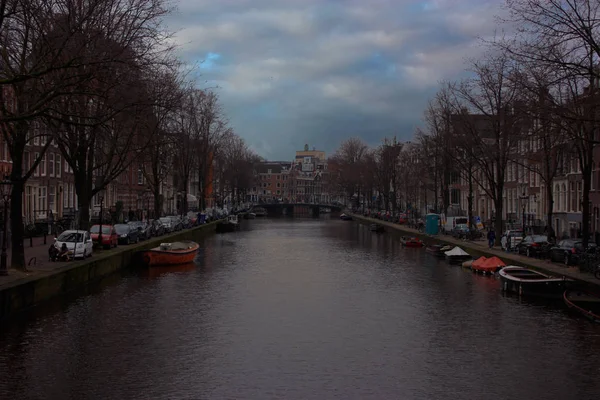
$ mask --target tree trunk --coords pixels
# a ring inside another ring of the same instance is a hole
[[[161,217],[162,211],[161,197],[160,190],[158,186],[154,187],[153,195],[154,211],[154,217],[155,219],[159,219]]]
[[[496,196],[500,198],[494,199],[495,213],[495,217],[494,228],[496,232],[496,244],[499,245],[502,234],[503,234],[502,229],[502,225],[503,204],[503,200],[501,196]]]
[[[74,170],[75,189],[78,199],[78,229],[88,230],[90,226],[90,201],[89,196],[91,184],[87,180],[85,171],[78,170]],[[84,165],[83,163],[78,165]]]
[[[583,186],[582,213],[582,236],[583,248],[586,249],[589,242],[590,230],[590,201],[589,196],[591,187],[591,180],[592,170],[591,165],[589,162],[585,169],[582,170]],[[589,152],[591,152],[591,144]]]
[[[13,163],[13,168],[11,176],[12,185],[11,192],[10,222],[11,226],[11,268],[23,271],[27,271],[27,267],[25,259],[24,244],[24,235],[23,206],[22,204],[25,181],[21,178],[22,172],[21,163]]]
[[[549,229],[552,228],[552,222],[554,201],[553,196],[553,190],[551,182],[549,182],[551,183],[546,185],[546,193],[548,210],[547,211],[547,225]]]
[[[469,230],[473,231],[477,228],[473,226],[473,178],[471,165],[470,168],[468,172],[468,199],[467,197],[468,203],[468,216]]]

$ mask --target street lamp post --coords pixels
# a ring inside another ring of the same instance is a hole
[[[103,213],[103,203],[104,199],[103,195],[101,195],[99,196],[100,204],[100,214],[99,233],[98,238],[99,246],[102,247],[102,233]]]
[[[11,188],[12,182],[6,176],[5,179],[0,182],[0,188],[3,201],[3,230],[2,249],[0,255],[0,275],[4,276],[8,275],[7,260],[7,233],[8,211],[9,200],[11,192]]]

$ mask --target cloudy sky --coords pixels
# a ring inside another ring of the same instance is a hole
[[[465,61],[483,52],[477,37],[491,37],[496,28],[493,16],[500,13],[501,0],[442,0],[420,1],[398,0],[178,0],[176,13],[168,20],[169,28],[177,32],[176,38],[181,47],[181,57],[190,64],[197,64],[198,87],[216,87],[231,125],[259,154],[269,159],[288,160],[306,143],[331,153],[346,137],[359,136],[371,145],[377,145],[385,137],[396,136],[402,140],[411,140],[416,126],[420,126],[424,106],[437,88],[439,80],[454,80],[464,75]]]

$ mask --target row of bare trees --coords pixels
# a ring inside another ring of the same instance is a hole
[[[232,161],[226,149],[229,144],[236,145],[236,156],[245,151],[243,159],[252,159],[253,155],[228,126],[215,92],[197,89],[174,54],[174,46],[162,20],[171,12],[167,0],[0,0],[0,130],[13,162],[10,176],[11,196],[12,267],[25,270],[25,258],[23,244],[24,229],[22,198],[25,185],[44,158],[45,152],[52,143],[58,146],[65,160],[73,171],[79,211],[79,226],[85,229],[89,226],[91,200],[135,163],[143,166],[143,172],[154,197],[155,211],[162,210],[161,185],[175,173],[180,189],[187,192],[191,177],[200,177],[197,183],[202,199],[211,182],[205,180],[216,160],[223,160],[220,173],[243,187],[239,165]],[[33,159],[28,149],[33,143],[43,143]]]
[[[507,169],[515,163],[527,178],[532,172],[541,182],[545,191],[546,224],[551,227],[554,204],[553,182],[561,171],[560,167],[567,160],[576,159],[582,176],[583,195],[581,199],[582,221],[582,236],[585,246],[590,237],[590,190],[594,165],[594,148],[597,143],[599,92],[600,22],[600,3],[590,0],[569,2],[526,0],[506,0],[508,16],[499,22],[516,30],[514,35],[499,38],[487,43],[488,51],[484,57],[470,62],[471,77],[457,82],[443,82],[437,94],[430,102],[425,114],[426,130],[417,133],[421,144],[433,144],[428,153],[436,160],[441,160],[429,175],[443,178],[440,184],[443,195],[443,204],[448,205],[448,188],[451,172],[458,173],[469,186],[468,204],[469,216],[473,216],[473,194],[475,189],[480,190],[493,202],[496,216],[495,229],[501,231]]]
[[[469,62],[470,77],[459,81],[441,83],[439,91],[430,102],[424,114],[425,128],[417,131],[415,141],[420,149],[409,152],[420,157],[395,158],[395,153],[386,142],[377,149],[369,151],[366,145],[355,139],[344,142],[334,158],[339,166],[338,184],[348,196],[373,184],[381,195],[402,191],[384,203],[395,207],[396,198],[410,197],[410,188],[418,187],[411,180],[418,179],[428,189],[420,192],[426,194],[432,192],[444,211],[450,205],[450,183],[458,176],[468,184],[468,214],[473,217],[474,192],[479,189],[494,203],[495,229],[501,231],[508,168],[514,164],[528,176],[532,173],[539,178],[545,189],[546,224],[551,227],[554,204],[553,182],[567,160],[576,160],[582,175],[582,237],[585,245],[590,238],[590,191],[594,166],[594,148],[598,143],[600,84],[600,2],[593,0],[564,1],[506,0],[507,17],[498,20],[503,30],[512,34],[485,42],[487,49],[485,56]]]

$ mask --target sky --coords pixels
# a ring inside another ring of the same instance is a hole
[[[423,111],[443,80],[455,80],[465,76],[468,60],[479,56],[486,50],[479,39],[492,37],[498,28],[494,17],[501,13],[501,0],[442,0],[420,1],[396,0],[178,0],[176,10],[167,20],[168,28],[174,31],[181,59],[192,68],[199,88],[211,88],[217,92],[230,125],[258,154],[270,160],[290,160],[305,144],[331,154],[347,137],[359,137],[372,146],[377,146],[386,137],[396,136],[401,141],[412,140],[416,127],[422,126]]]

